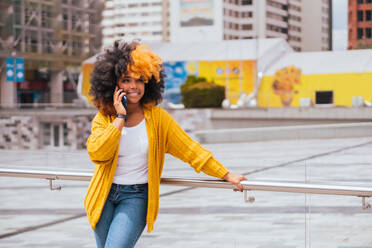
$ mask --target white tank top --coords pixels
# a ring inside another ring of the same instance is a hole
[[[144,118],[138,125],[131,127],[123,127],[119,145],[119,152],[117,165],[113,183],[124,185],[143,184],[148,182],[148,139],[145,121]]]

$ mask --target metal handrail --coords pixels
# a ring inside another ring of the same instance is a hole
[[[366,197],[372,197],[372,187],[361,187],[357,186],[335,185],[317,184],[309,183],[288,182],[268,181],[258,181],[249,180],[240,182],[245,190],[269,191],[276,192],[301,193],[319,194],[338,195]],[[60,171],[37,170],[15,169],[0,168],[0,177],[12,177],[35,178],[51,180],[64,180],[89,181],[94,173],[86,172]],[[211,188],[218,188],[233,189],[236,187],[231,183],[216,179],[205,179],[189,178],[168,177],[160,179],[162,184],[180,186],[202,187]]]

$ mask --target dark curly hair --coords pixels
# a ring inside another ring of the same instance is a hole
[[[118,81],[122,76],[124,74],[128,74],[128,65],[132,65],[133,61],[131,57],[131,53],[140,44],[137,42],[133,42],[129,43],[120,41],[115,41],[112,47],[106,49],[104,53],[100,55],[98,55],[95,63],[90,82],[91,86],[89,94],[93,96],[93,103],[103,114],[112,115],[116,114],[115,108],[113,106],[113,95]],[[161,69],[159,76],[160,81],[157,81],[153,75],[145,85],[145,91],[143,96],[140,101],[140,105],[144,106],[151,103],[158,104],[162,101],[162,94],[164,90],[165,83],[164,82],[165,74],[163,69]]]

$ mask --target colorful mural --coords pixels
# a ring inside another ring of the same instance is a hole
[[[226,95],[232,104],[236,103],[242,93],[248,94],[252,92],[255,86],[255,62],[253,61],[243,60],[245,61],[203,61],[181,62],[167,62],[163,63],[167,77],[166,78],[166,86],[164,98],[173,103],[181,103],[180,87],[184,82],[189,74],[202,77],[205,77],[207,80],[226,87]]]
[[[252,92],[255,86],[256,82],[255,72],[256,68],[256,61],[244,60],[240,61],[236,60],[237,61],[184,61],[164,62],[163,65],[165,73],[166,73],[164,98],[173,103],[181,103],[180,87],[185,81],[188,75],[192,75],[204,77],[208,80],[220,85],[226,86],[226,96],[232,104],[236,103],[242,93],[248,94]],[[81,94],[87,98],[90,104],[91,102],[91,98],[88,94],[90,86],[90,74],[93,70],[94,63],[87,63],[82,65],[82,79],[79,85]]]
[[[181,103],[180,87],[185,81],[188,75],[193,75],[198,76],[198,62],[191,62],[179,61],[177,62],[164,62],[163,64],[164,70],[166,74],[165,83],[165,89],[164,98],[173,103]]]
[[[90,85],[90,75],[93,71],[94,67],[94,64],[92,63],[86,63],[82,65],[82,75],[80,79],[79,80],[79,93],[85,97],[90,104],[92,104],[93,97],[89,95]]]
[[[283,106],[287,107],[291,106],[291,105],[295,91],[295,87],[300,84],[301,80],[301,69],[299,69],[294,66],[290,66],[277,70],[275,74],[274,79],[272,86],[274,93],[280,97]]]
[[[206,79],[220,85],[226,86],[226,98],[228,98],[232,104],[236,103],[242,93],[248,94],[252,92],[256,84],[256,76],[255,78],[256,65],[255,61],[247,60],[233,60],[229,61],[200,61],[199,72],[199,76],[208,78]]]
[[[368,83],[372,81],[372,73],[367,72],[365,73],[334,73],[312,74],[302,74],[299,76],[300,82],[299,84],[293,82],[293,88],[292,92],[287,94],[283,93],[284,103],[288,99],[292,99],[289,107],[300,107],[302,98],[310,99],[312,105],[316,103],[316,92],[323,91],[333,91],[333,106],[352,107],[353,103],[352,101],[354,96],[360,96],[368,101],[372,101],[372,84]],[[258,107],[281,107],[285,106],[283,103],[282,97],[276,93],[273,85],[276,79],[276,75],[271,75],[267,76],[264,76],[259,87],[257,102],[258,102]],[[350,82],[352,82],[352,86],[351,88]]]

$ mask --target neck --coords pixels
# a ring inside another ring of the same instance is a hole
[[[130,115],[137,112],[142,112],[142,107],[140,103],[129,103],[128,101],[128,106],[127,115]]]

